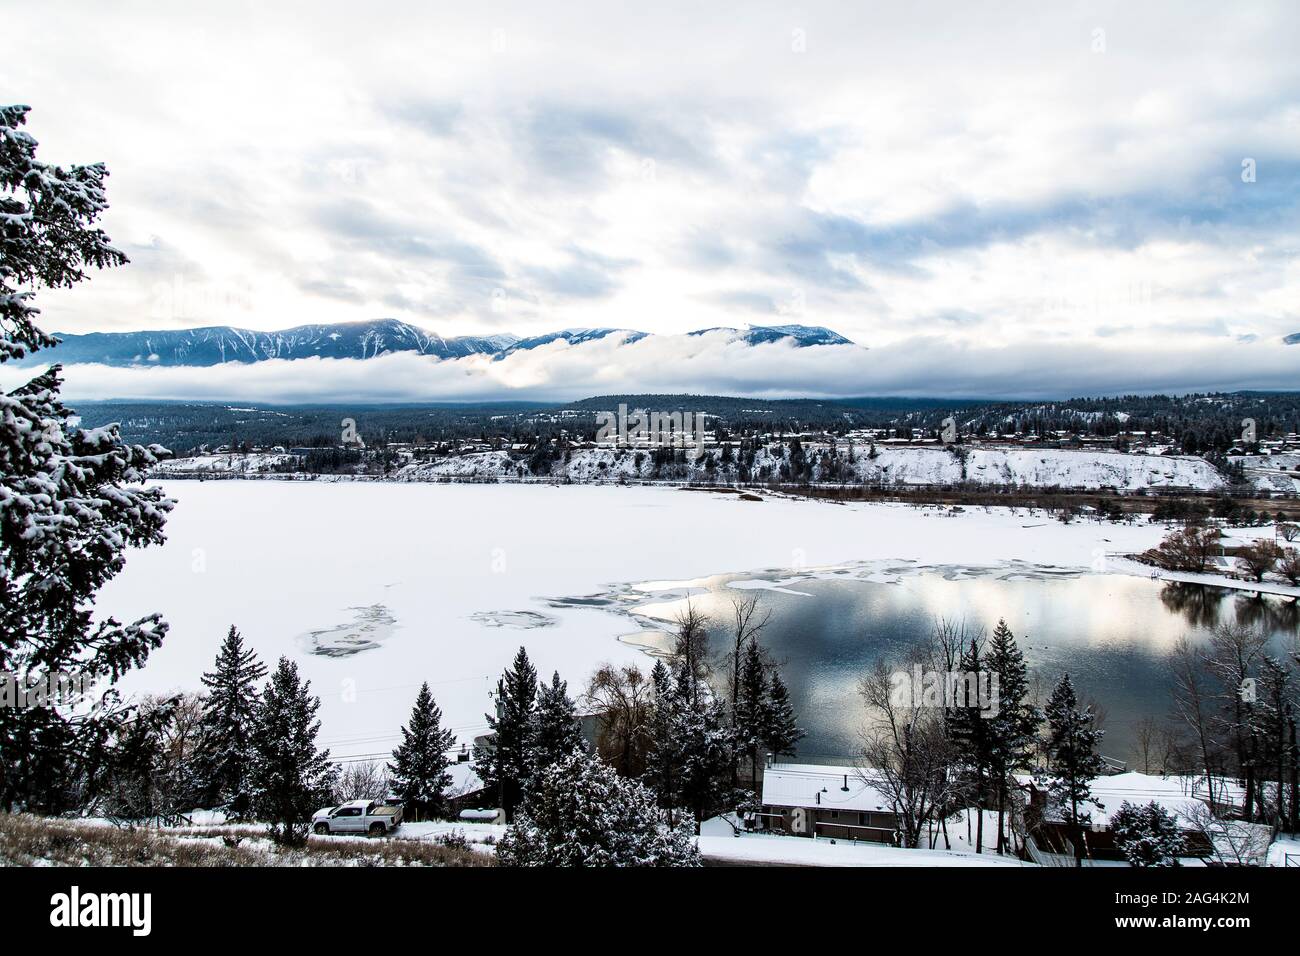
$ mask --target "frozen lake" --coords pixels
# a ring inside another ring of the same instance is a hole
[[[177,504],[164,547],[131,552],[125,572],[102,593],[99,609],[125,620],[157,609],[171,622],[171,634],[145,667],[122,682],[126,691],[196,690],[227,628],[234,623],[269,664],[283,654],[293,657],[322,699],[323,740],[337,757],[390,752],[421,681],[427,681],[462,741],[484,730],[489,689],[522,643],[546,677],[556,668],[576,692],[602,661],[645,660],[641,651],[617,639],[637,629],[625,614],[553,599],[605,595],[618,585],[764,571],[767,578],[806,568],[872,561],[991,564],[1016,561],[1087,571],[1111,553],[1147,548],[1160,538],[1160,528],[1058,522],[1002,510],[943,517],[934,509],[789,500],[741,501],[736,496],[661,488],[224,481],[164,483]],[[782,630],[785,658],[817,656],[828,634],[855,621],[832,582],[817,581],[818,597],[780,595],[782,616],[809,607],[806,630]],[[1015,623],[1018,607],[1004,605],[1015,595],[981,585],[979,577],[961,599],[962,612],[991,628],[1000,613]],[[857,707],[841,678],[809,684],[803,700],[816,702],[818,727],[833,723],[841,699],[846,721],[856,721]],[[1085,575],[1081,580],[1118,582],[1116,588],[1151,583],[1108,575]],[[1142,634],[1147,643],[1173,640],[1175,627]]]

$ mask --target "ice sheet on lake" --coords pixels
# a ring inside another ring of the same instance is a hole
[[[505,627],[519,629],[533,629],[554,626],[557,622],[556,618],[538,612],[522,610],[512,611],[489,611],[477,612],[469,615],[470,619],[489,627]]]
[[[557,609],[578,608],[605,608],[617,605],[621,596],[616,596],[596,594],[594,595],[552,598],[546,600],[547,606]]]
[[[790,589],[787,585],[809,579],[801,576],[794,576],[773,581],[759,578],[742,579],[728,582],[728,587],[739,590],[765,590],[797,596],[812,597],[812,593]]]
[[[354,619],[349,622],[322,629],[311,631],[299,638],[309,653],[327,657],[347,657],[377,648],[395,632],[397,625],[396,619],[388,608],[381,604],[367,606],[347,608],[354,613]]]
[[[673,621],[685,610],[691,598],[719,586],[744,591],[766,591],[804,597],[816,597],[812,593],[795,589],[799,583],[823,580],[847,580],[874,584],[899,585],[909,578],[923,574],[937,575],[948,581],[972,580],[985,577],[1006,581],[1030,581],[1077,576],[1087,572],[1083,569],[1013,559],[988,563],[928,563],[911,560],[890,559],[847,563],[801,569],[781,568],[764,568],[743,573],[726,573],[683,581],[658,581],[613,585],[607,595],[607,605],[642,619]],[[618,602],[654,595],[655,601],[619,608]]]

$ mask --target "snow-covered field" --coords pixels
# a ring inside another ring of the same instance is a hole
[[[623,615],[551,603],[547,599],[607,593],[610,584],[682,580],[716,574],[890,559],[977,564],[1016,560],[1088,569],[1102,554],[1143,550],[1160,540],[1161,527],[1059,522],[1004,509],[970,510],[960,515],[888,504],[839,504],[786,498],[746,501],[732,495],[649,487],[164,481],[164,487],[179,503],[170,521],[166,546],[131,552],[125,572],[103,591],[98,608],[122,619],[160,610],[173,627],[144,670],[128,675],[123,688],[143,693],[197,688],[228,626],[237,624],[265,660],[293,656],[322,699],[323,740],[336,755],[387,754],[423,680],[427,681],[462,741],[484,730],[489,688],[522,643],[545,676],[556,670],[577,690],[599,662],[641,660],[639,649],[616,639],[634,629]],[[364,649],[355,654],[311,653],[322,631],[331,634],[329,648],[347,647],[349,635]]]
[[[1272,455],[1238,456],[1229,459],[1233,462],[1241,464],[1247,479],[1255,489],[1262,490],[1295,494],[1300,491],[1300,454],[1292,453],[1277,453]]]
[[[1223,488],[1224,480],[1214,467],[1200,457],[1151,455],[1085,450],[1014,448],[969,449],[964,461],[951,450],[937,447],[877,447],[873,458],[867,446],[855,444],[852,463],[843,444],[837,452],[849,481],[893,483],[903,485],[935,485],[968,482],[980,485],[1087,488],[1111,487],[1124,492],[1163,487],[1187,487],[1208,490]],[[624,449],[577,449],[552,465],[548,476],[588,482],[649,479],[655,476],[651,453]],[[426,481],[451,478],[479,480],[527,477],[526,467],[503,451],[477,453],[409,465],[393,476],[399,481]],[[159,466],[159,474],[196,473],[252,476],[266,473],[292,459],[290,455],[258,454],[250,455],[212,455],[173,459]],[[672,477],[687,480],[735,479],[734,467],[715,462],[715,470],[706,469],[706,458],[699,458]],[[781,461],[764,448],[755,457],[754,473],[761,477],[778,475]],[[814,480],[839,480],[824,473],[819,462],[814,469]],[[823,447],[810,444],[808,454],[815,462]]]
[[[259,475],[273,472],[278,467],[291,466],[297,462],[297,456],[273,453],[252,453],[248,454],[213,454],[167,459],[159,463],[156,468],[161,476],[178,472],[244,476]]]
[[[839,451],[857,481],[918,485],[951,484],[965,481],[986,485],[1056,486],[1129,490],[1167,486],[1182,486],[1207,489],[1221,488],[1225,482],[1215,469],[1202,459],[1188,456],[1169,457],[1086,451],[1015,449],[971,449],[964,462],[948,449],[878,447],[874,458],[860,445],[851,464],[847,462],[847,451]],[[553,474],[579,481],[650,477],[653,465],[650,455],[624,450],[581,450],[555,465]],[[485,453],[409,467],[399,476],[408,480],[427,480],[434,477],[484,478],[517,475],[517,465],[504,453]],[[755,457],[754,471],[767,467],[775,475],[781,462],[764,449]],[[691,478],[706,478],[703,460],[692,464]],[[827,477],[814,473],[815,481]]]

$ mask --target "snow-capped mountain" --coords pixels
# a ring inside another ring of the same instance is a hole
[[[647,333],[626,329],[604,328],[571,328],[555,332],[519,339],[500,353],[499,357],[513,351],[525,350],[547,345],[558,340],[563,340],[572,345],[601,339],[616,332],[626,334],[625,344],[633,342],[645,337]]]
[[[456,358],[477,353],[495,354],[515,344],[515,335],[443,337],[397,320],[385,320],[327,325],[306,325],[273,332],[261,332],[225,326],[178,330],[57,335],[62,340],[54,350],[43,350],[29,358],[29,363],[55,361],[67,364],[210,366],[228,362],[253,362],[270,359],[295,359],[312,357],[365,359],[392,352],[411,351],[446,358]]]
[[[575,328],[524,338],[509,334],[446,338],[398,320],[387,319],[354,323],[305,325],[274,332],[262,332],[223,326],[190,329],[109,333],[59,334],[60,344],[52,350],[42,350],[26,358],[24,365],[52,362],[117,366],[211,366],[229,362],[251,363],[271,359],[331,358],[365,359],[396,352],[413,352],[446,359],[482,354],[499,358],[513,352],[541,347],[562,340],[574,346],[620,332],[626,345],[647,337],[649,333],[617,328]],[[723,332],[751,345],[791,339],[797,347],[854,344],[827,328],[795,325],[740,329],[714,328],[688,333],[694,335]]]
[[[854,344],[848,339],[825,327],[797,325],[779,325],[777,326],[752,326],[746,329],[719,327],[695,331],[688,334],[695,336],[719,332],[728,333],[750,345],[754,345],[777,341],[784,338],[790,338],[800,347],[820,345],[849,345]]]

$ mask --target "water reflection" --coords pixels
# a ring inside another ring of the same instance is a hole
[[[1300,605],[1294,600],[1281,600],[1256,593],[1240,593],[1235,601],[1235,615],[1238,622],[1268,631],[1283,631],[1295,633],[1300,622]]]
[[[736,583],[750,593],[770,582],[780,590],[762,589],[762,599],[773,615],[762,641],[784,665],[783,672],[808,734],[799,753],[805,759],[845,758],[856,753],[865,714],[856,693],[858,680],[881,656],[892,656],[926,640],[938,618],[991,630],[1001,617],[1009,623],[1039,683],[1049,688],[1062,673],[1069,672],[1084,698],[1092,698],[1107,715],[1105,754],[1131,760],[1136,726],[1144,717],[1164,718],[1170,705],[1167,656],[1181,636],[1203,644],[1216,624],[1238,621],[1265,629],[1279,654],[1294,641],[1300,620],[1295,600],[1253,594],[1189,584],[1159,582],[1137,577],[1098,574],[952,573],[950,569],[927,569],[890,578],[829,574],[800,576],[726,575],[689,582],[691,586],[645,596],[649,617],[667,622],[688,598],[715,620],[711,635],[719,650],[724,646]]]
[[[1226,593],[1225,589],[1208,587],[1203,585],[1178,582],[1165,584],[1160,593],[1160,598],[1164,605],[1172,611],[1182,614],[1191,625],[1202,628],[1212,628],[1219,619],[1220,605]]]

